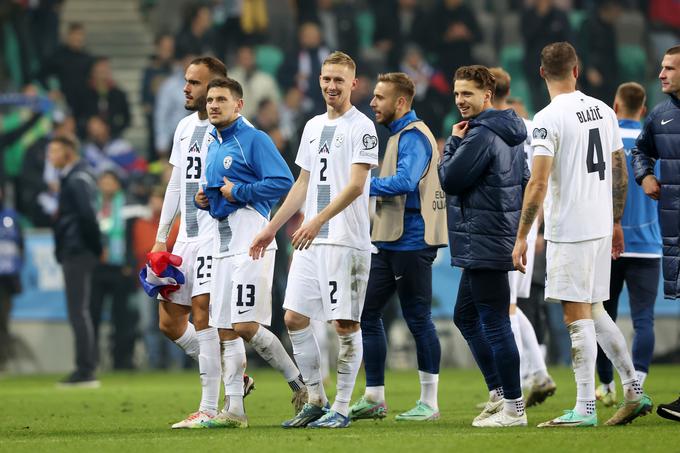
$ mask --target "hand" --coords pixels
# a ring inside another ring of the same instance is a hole
[[[167,246],[165,242],[160,242],[156,241],[150,252],[150,253],[159,252],[167,252]]]
[[[315,237],[317,236],[322,225],[315,217],[307,223],[302,225],[292,236],[292,244],[294,249],[299,250],[308,249]]]
[[[206,208],[209,204],[208,199],[204,192],[202,188],[199,188],[199,190],[195,196],[195,200],[196,204],[202,208]]]
[[[231,202],[235,202],[235,200],[232,195],[232,192],[234,185],[226,176],[224,178],[223,176],[224,186],[220,187],[220,191],[224,198]]]
[[[264,257],[266,250],[269,245],[275,238],[276,231],[272,231],[269,223],[253,240],[250,247],[249,252],[249,256],[254,260]]]
[[[646,195],[651,198],[655,200],[659,200],[660,194],[660,187],[659,183],[657,179],[654,175],[646,175],[642,181],[642,187]]]
[[[528,247],[526,239],[517,238],[515,244],[512,254],[514,268],[522,273],[526,273],[527,256],[526,255]]]
[[[612,248],[611,255],[614,260],[618,259],[624,251],[624,236],[622,228],[620,222],[616,222],[614,225],[612,239]]]
[[[469,128],[468,123],[469,125],[468,121],[465,120],[460,122],[453,125],[452,130],[452,135],[453,135],[460,138],[464,138],[467,133]]]
[[[593,68],[589,68],[586,72],[586,77],[590,84],[594,86],[601,86],[603,82],[603,78],[601,74],[598,70]]]

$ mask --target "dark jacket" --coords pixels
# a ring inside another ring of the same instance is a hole
[[[88,172],[86,163],[81,160],[61,179],[58,207],[58,212],[54,227],[55,243],[55,252],[57,261],[61,262],[66,258],[90,252],[99,258],[102,251],[101,238],[97,220],[95,207],[96,199],[96,185],[94,177]]]
[[[668,100],[657,105],[648,116],[641,132],[632,151],[633,157],[633,166],[637,183],[641,184],[644,177],[654,173],[654,167],[656,160],[660,160],[660,179],[661,191],[658,205],[663,245],[663,272],[665,297],[673,299],[680,297],[680,210],[677,206],[680,202],[680,100],[671,95]]]
[[[521,212],[523,192],[529,177],[523,146],[526,138],[526,129],[522,120],[511,110],[489,110],[485,111],[469,122],[469,131],[463,140],[452,135],[447,141],[442,159],[439,166],[439,177],[443,190],[447,193],[449,237],[453,266],[471,269],[513,270],[512,254]]]

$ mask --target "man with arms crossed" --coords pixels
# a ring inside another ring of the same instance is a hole
[[[217,236],[213,253],[213,261],[209,326],[217,328],[223,349],[223,377],[225,388],[225,407],[216,417],[205,423],[211,427],[247,427],[248,423],[243,404],[243,375],[246,364],[246,354],[243,340],[247,341],[263,359],[284,375],[294,393],[293,402],[298,411],[306,398],[306,393],[298,370],[277,337],[264,327],[271,323],[271,295],[276,247],[275,241],[268,247],[262,260],[252,261],[247,253],[253,237],[267,224],[272,207],[292,186],[293,178],[283,158],[270,138],[262,131],[256,129],[239,114],[244,104],[242,86],[233,79],[213,79],[208,85],[207,106],[210,122],[215,128],[210,132],[214,140],[209,146],[205,172],[206,186],[201,188],[195,198],[196,204],[217,220]]]
[[[441,350],[436,330],[431,318],[432,288],[432,264],[439,248],[448,245],[445,195],[440,186],[437,171],[439,156],[435,139],[428,127],[419,119],[411,107],[416,88],[414,82],[404,73],[379,74],[371,105],[376,115],[376,121],[389,128],[391,135],[378,177],[371,178],[370,195],[378,197],[371,238],[378,251],[372,255],[366,300],[361,318],[366,379],[366,389],[362,398],[350,408],[350,419],[385,418],[386,412],[384,379],[387,344],[382,319],[382,311],[396,291],[399,296],[402,313],[416,344],[421,394],[414,408],[397,416],[396,421],[425,421],[439,419],[437,396]]]
[[[545,235],[547,246],[546,300],[562,302],[564,317],[572,342],[572,360],[577,386],[576,406],[561,416],[538,425],[542,427],[573,427],[598,425],[595,407],[595,366],[598,342],[616,368],[623,382],[625,402],[606,424],[615,425],[628,423],[651,410],[652,402],[642,391],[622,334],[601,303],[609,298],[609,289],[611,258],[617,258],[623,250],[623,236],[620,223],[627,189],[627,171],[615,114],[607,105],[576,90],[576,83],[579,73],[578,58],[574,49],[568,42],[548,44],[542,51],[540,73],[545,80],[552,102],[535,116],[532,134],[533,157],[531,178],[525,192],[521,218],[512,259],[517,270],[525,272],[528,233],[547,193],[544,209]]]
[[[351,105],[350,95],[356,86],[356,66],[352,58],[341,52],[334,52],[323,62],[319,82],[328,111],[307,121],[301,140],[296,162],[301,168],[300,175],[283,204],[272,220],[254,240],[249,253],[254,258],[262,257],[278,229],[304,205],[305,222],[293,235],[292,244],[295,249],[290,270],[284,306],[286,310],[285,319],[296,359],[309,393],[308,402],[294,418],[283,422],[282,427],[344,428],[349,425],[349,403],[363,354],[360,324],[370,265],[370,231],[368,205],[369,191],[369,170],[378,165],[378,148],[376,132],[373,122]],[[319,363],[319,349],[310,324],[310,318],[334,322],[340,341],[337,376],[337,392],[334,404],[329,408],[321,377]]]

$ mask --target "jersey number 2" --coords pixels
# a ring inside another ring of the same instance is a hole
[[[606,162],[605,163],[599,129],[594,128],[589,130],[589,134],[586,162],[588,173],[598,172],[600,181],[605,179]],[[597,157],[597,162],[595,162],[595,157]]]
[[[319,180],[322,181],[326,181],[327,179],[325,173],[327,169],[328,162],[327,158],[321,158],[320,161],[322,165],[322,169],[321,167],[320,172]]]

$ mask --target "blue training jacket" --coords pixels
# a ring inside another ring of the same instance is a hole
[[[627,197],[621,222],[624,234],[625,248],[624,257],[634,257],[643,255],[656,255],[661,258],[662,252],[661,235],[658,220],[657,202],[646,196],[640,186],[635,182],[631,151],[635,145],[635,141],[641,132],[641,124],[637,121],[624,119],[619,122],[629,176]],[[655,173],[658,179],[658,165],[655,165]]]
[[[425,249],[431,247],[424,241],[425,225],[420,210],[420,197],[418,184],[431,159],[432,151],[429,140],[418,129],[412,129],[402,134],[399,139],[396,169],[395,175],[383,178],[371,177],[370,196],[396,196],[406,194],[403,234],[396,242],[375,242],[376,247],[384,249],[401,251]],[[395,135],[410,123],[420,120],[412,109],[405,115],[389,124],[390,135]]]
[[[216,139],[209,145],[205,172],[206,180],[204,190],[209,202],[209,211],[211,216],[221,220],[238,209],[249,205],[265,217],[269,218],[272,206],[289,191],[293,183],[293,177],[283,158],[268,135],[245,122],[240,116],[235,122],[218,132],[214,127],[210,134]],[[224,198],[219,190],[224,184],[225,175],[235,185],[232,191],[233,203]]]

